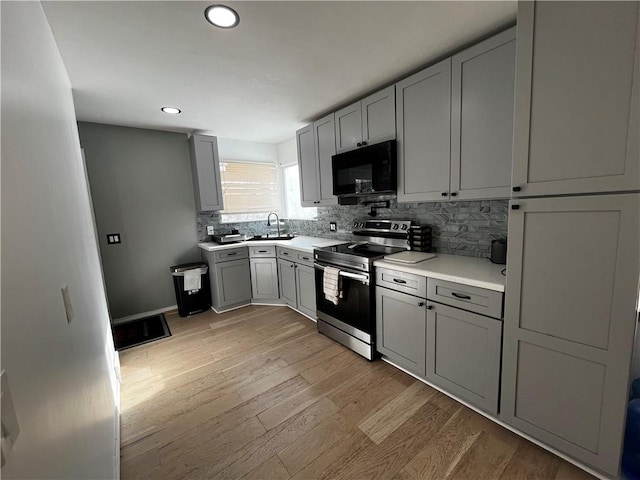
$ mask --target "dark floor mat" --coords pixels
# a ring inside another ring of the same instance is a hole
[[[167,337],[172,336],[167,323],[164,314],[156,315],[111,326],[116,350],[120,351]]]

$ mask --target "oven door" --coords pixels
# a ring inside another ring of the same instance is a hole
[[[323,291],[323,274],[325,265],[316,263],[315,267],[316,287],[316,302],[318,317],[330,323],[332,317],[364,333],[364,335],[354,334],[368,343],[373,343],[375,326],[373,315],[373,309],[374,295],[372,295],[369,273],[341,268],[342,298],[339,298],[337,306],[325,298]]]

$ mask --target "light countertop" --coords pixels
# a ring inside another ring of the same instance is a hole
[[[382,260],[375,261],[374,266],[428,277],[501,292],[505,291],[506,276],[500,273],[507,265],[499,265],[491,263],[488,259],[445,254],[436,254],[436,257],[416,264],[404,264]]]
[[[297,236],[290,240],[262,240],[254,241],[250,240],[242,242],[225,244],[221,245],[214,242],[204,242],[198,243],[198,247],[207,251],[216,251],[241,247],[244,246],[276,246],[292,248],[307,253],[313,253],[314,247],[323,247],[341,244],[347,242],[344,240],[339,240],[305,236]]]

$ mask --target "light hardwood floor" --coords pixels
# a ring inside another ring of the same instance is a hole
[[[223,314],[209,312],[183,319],[177,313],[166,315],[173,337],[122,352],[121,470],[123,479],[359,479],[434,479],[453,478],[474,479],[581,479],[593,477],[498,425],[382,361],[369,362],[317,332],[314,322],[285,307],[250,306]]]

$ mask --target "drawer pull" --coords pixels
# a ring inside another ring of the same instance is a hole
[[[419,302],[418,305],[420,307],[424,306],[425,304],[425,302]]]
[[[405,280],[395,278],[392,280],[396,283],[401,284],[406,284],[407,282]]]
[[[235,252],[231,253],[227,253],[226,256],[233,256],[237,255],[238,252]]]
[[[426,309],[428,310],[432,310],[433,308],[433,306],[431,305],[427,305]]]
[[[302,256],[303,260],[308,260],[306,261],[310,260],[309,257],[303,257]]]
[[[289,253],[287,252],[282,252],[282,255],[287,256],[289,256]]]
[[[457,298],[462,299],[470,300],[471,298],[469,295],[461,294],[454,292],[452,292],[452,295]]]
[[[268,253],[268,251],[266,250],[259,250],[256,252],[261,253]]]

